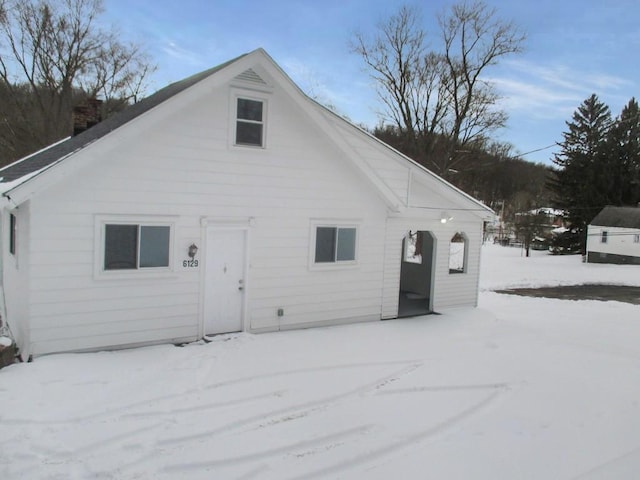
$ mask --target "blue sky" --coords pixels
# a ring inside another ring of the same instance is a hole
[[[149,93],[170,83],[260,47],[264,48],[303,90],[323,103],[329,103],[354,122],[372,127],[377,123],[376,111],[380,109],[373,85],[358,56],[350,52],[349,43],[355,31],[365,34],[374,30],[377,24],[396,11],[402,3],[388,0],[228,0],[183,0],[179,2],[164,0],[105,0],[105,19],[119,27],[123,37],[144,44],[158,65]],[[640,48],[640,3],[635,0],[485,0],[500,18],[513,21],[526,32],[525,52],[505,59],[485,72],[502,96],[501,105],[509,115],[507,127],[496,133],[495,138],[512,144],[516,152],[523,153],[549,146],[560,141],[573,112],[593,92],[617,115],[630,98],[638,95]],[[422,9],[424,25],[428,32],[437,33],[436,15],[453,2],[440,0],[405,3]],[[547,163],[556,149],[552,148],[524,155],[527,160]]]

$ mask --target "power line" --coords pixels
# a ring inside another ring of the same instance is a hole
[[[519,154],[518,157],[521,157],[529,154],[534,153],[552,148],[558,146],[557,143],[556,143],[543,147],[539,148],[526,152]]]

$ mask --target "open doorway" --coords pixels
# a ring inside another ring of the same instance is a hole
[[[403,237],[398,313],[398,317],[404,317],[424,315],[432,312],[433,298],[433,269],[435,257],[435,238],[431,232],[427,231],[411,230]]]

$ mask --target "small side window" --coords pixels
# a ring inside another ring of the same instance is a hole
[[[640,234],[634,234],[634,243],[639,244],[640,244]]]
[[[243,98],[237,98],[237,105],[236,136],[235,141],[236,145],[240,145],[257,146],[262,147],[264,144],[264,105],[262,101]]]
[[[9,237],[9,251],[12,255],[16,255],[16,250],[17,228],[17,219],[14,214],[10,214]]]
[[[356,258],[356,227],[350,226],[320,226],[316,227],[315,252],[315,263],[326,263],[353,262]]]
[[[601,232],[601,243],[606,244],[608,240],[608,231],[605,230]]]
[[[170,238],[171,227],[167,225],[108,224],[107,224],[105,228],[104,263],[104,270],[127,270],[169,267]]]
[[[464,273],[465,271],[467,259],[467,243],[464,234],[459,232],[455,233],[450,242],[449,269],[449,274]]]

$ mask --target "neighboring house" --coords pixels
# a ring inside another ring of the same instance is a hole
[[[1,169],[3,244],[2,248],[3,282],[7,318],[23,357],[54,352],[104,349],[165,342],[188,342],[213,334],[239,331],[260,332],[393,318],[477,303],[483,220],[492,217],[493,211],[362,130],[305,96],[261,48],[217,67],[171,85],[85,131]]]
[[[593,219],[588,227],[587,238],[587,263],[640,264],[640,207],[621,207],[607,206]]]

